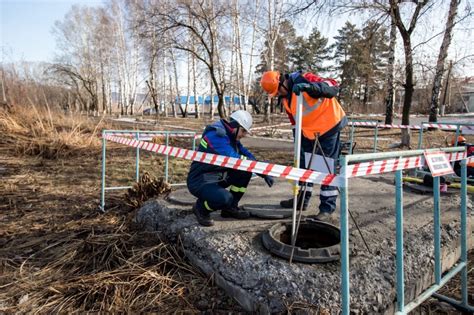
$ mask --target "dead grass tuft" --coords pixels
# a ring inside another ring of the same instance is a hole
[[[151,198],[159,196],[167,196],[171,191],[171,186],[165,182],[163,178],[158,179],[155,177],[151,176],[148,172],[144,172],[141,177],[139,182],[134,184],[132,188],[128,190],[126,197],[126,201],[127,205],[133,209],[140,208],[144,202]]]

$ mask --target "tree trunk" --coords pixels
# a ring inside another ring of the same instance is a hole
[[[388,59],[387,78],[387,94],[385,98],[385,107],[386,111],[385,120],[385,124],[393,124],[394,106],[394,97],[395,93],[394,80],[394,68],[395,58],[396,36],[396,25],[394,21],[392,16],[391,18],[392,20],[390,32],[389,53]]]
[[[387,80],[387,94],[385,97],[385,124],[393,124],[393,110],[395,99],[395,93],[394,78],[395,66],[394,68],[395,60],[395,47],[397,43],[397,27],[394,22],[391,16],[392,22],[390,28],[390,41],[388,55]]]
[[[437,122],[437,117],[439,105],[439,97],[441,85],[445,62],[452,37],[452,32],[454,25],[454,20],[457,13],[457,9],[460,2],[459,0],[451,0],[450,7],[446,24],[446,28],[443,39],[440,49],[433,83],[430,108],[429,122]]]
[[[429,0],[421,2],[416,2],[416,7],[409,24],[409,29],[407,30],[403,22],[398,5],[400,1],[396,0],[389,0],[390,4],[390,14],[398,29],[403,40],[405,57],[405,82],[404,86],[405,90],[405,94],[402,117],[402,124],[409,125],[410,121],[409,117],[410,111],[414,88],[413,77],[413,58],[411,44],[411,35],[415,28],[419,16],[422,9],[429,1]],[[408,129],[402,129],[402,134],[401,145],[409,147],[410,145],[410,137]]]
[[[195,118],[199,118],[200,117],[198,100],[197,95],[196,73],[196,66],[195,57],[196,56],[192,55],[192,72],[193,88],[193,92],[195,99]],[[204,96],[203,99],[202,108],[204,108]]]
[[[402,125],[410,125],[410,113],[413,94],[414,89],[413,78],[413,59],[411,47],[411,41],[409,37],[404,40],[404,45],[406,62],[405,69],[405,96],[403,105],[402,116]],[[401,142],[402,146],[410,147],[410,135],[407,129],[402,129],[402,137]]]

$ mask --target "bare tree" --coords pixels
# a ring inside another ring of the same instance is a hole
[[[445,62],[448,52],[452,37],[452,32],[454,27],[455,21],[454,21],[457,14],[457,10],[460,2],[460,0],[451,0],[450,3],[449,11],[446,23],[446,27],[442,43],[440,49],[437,62],[435,74],[433,82],[430,110],[429,121],[432,122],[437,122],[437,117],[439,105],[439,96],[441,87],[442,77],[444,72]]]
[[[396,26],[392,18],[391,19],[390,35],[389,48],[388,62],[387,73],[387,90],[385,100],[385,124],[392,124],[393,122],[394,107],[395,91],[394,81],[395,59],[396,37]]]
[[[211,81],[216,92],[219,98],[218,109],[220,117],[225,117],[224,100],[224,95],[226,87],[223,75],[222,63],[220,59],[218,50],[219,42],[223,40],[222,32],[226,31],[227,16],[228,6],[226,1],[215,1],[207,0],[203,1],[179,0],[174,3],[172,7],[164,5],[163,3],[151,6],[147,10],[147,15],[142,22],[147,23],[154,23],[154,21],[160,21],[155,25],[158,32],[169,34],[169,39],[168,44],[176,49],[188,52],[205,65],[208,70]],[[190,41],[190,33],[195,41]]]
[[[244,109],[247,109],[246,105],[248,104],[249,95],[252,88],[253,78],[253,57],[255,47],[257,30],[257,19],[259,15],[260,9],[261,9],[259,0],[255,0],[254,5],[255,5],[253,13],[253,17],[251,23],[252,36],[250,49],[249,56],[249,70],[247,80],[247,84],[244,90]]]
[[[279,0],[267,0],[267,16],[266,25],[262,28],[265,32],[266,39],[268,46],[268,55],[264,56],[269,69],[267,70],[274,70],[275,64],[275,51],[276,43],[279,37],[280,27],[282,23],[283,17],[283,1]],[[269,118],[270,112],[270,108],[272,100],[269,98],[268,102],[265,103],[264,114],[264,121],[267,122],[271,119]]]
[[[405,80],[404,84],[405,94],[402,115],[402,124],[409,125],[410,121],[410,111],[414,89],[413,68],[413,53],[412,49],[411,36],[417,24],[418,19],[422,13],[422,9],[429,3],[429,0],[423,1],[415,1],[416,5],[415,9],[410,19],[408,28],[404,25],[400,10],[398,0],[389,0],[390,6],[390,11],[394,22],[398,29],[403,41],[405,60]],[[402,134],[401,145],[410,146],[410,137],[407,129],[402,129]]]

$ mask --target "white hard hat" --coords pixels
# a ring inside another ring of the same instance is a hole
[[[253,121],[252,117],[250,113],[244,110],[237,110],[230,115],[230,118],[234,120],[239,123],[240,126],[244,128],[249,133],[252,126]]]

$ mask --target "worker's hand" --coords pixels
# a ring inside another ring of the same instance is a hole
[[[267,184],[269,186],[267,187],[272,187],[274,183],[274,180],[272,176],[267,175],[263,177],[263,178]]]
[[[308,92],[313,90],[313,86],[311,84],[305,83],[299,83],[293,85],[292,92],[296,94],[296,95],[300,95],[301,92]]]

